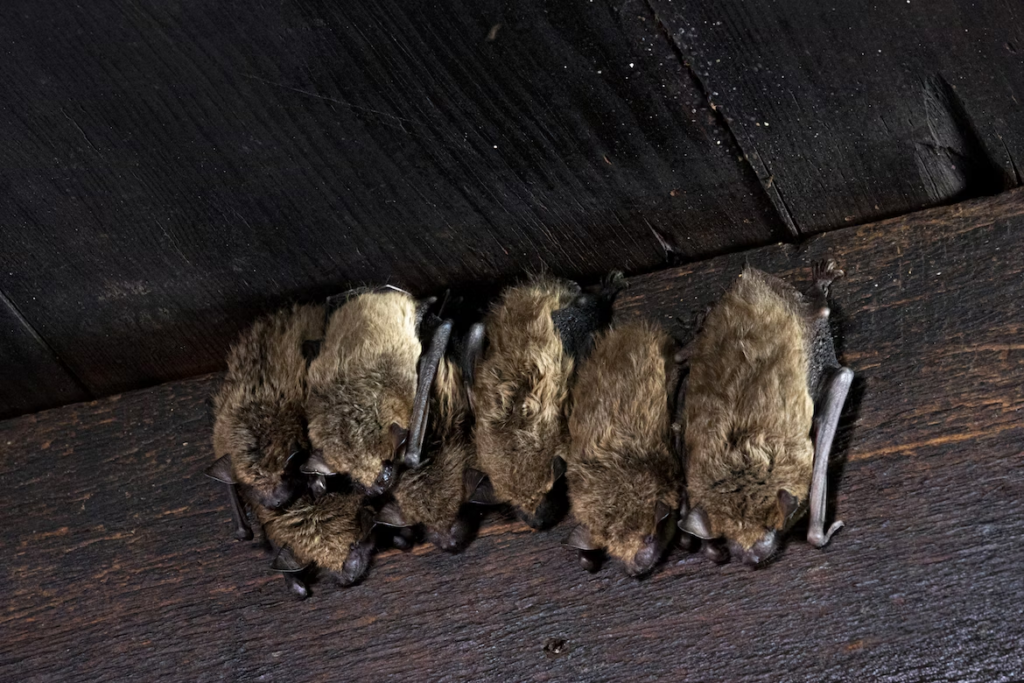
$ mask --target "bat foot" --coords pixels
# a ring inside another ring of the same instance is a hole
[[[813,528],[808,531],[807,541],[813,546],[820,549],[829,543],[832,536],[844,526],[843,521],[835,521],[825,533],[823,528]]]
[[[291,574],[284,574],[284,581],[289,592],[302,601],[309,596],[309,589],[303,581],[297,577]]]
[[[820,287],[826,293],[830,285],[836,280],[844,277],[844,271],[839,268],[837,262],[832,259],[825,259],[820,261],[815,262],[812,267],[812,275],[815,285]]]

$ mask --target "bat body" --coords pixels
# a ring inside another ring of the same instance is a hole
[[[393,491],[394,501],[385,505],[377,516],[376,522],[388,526],[406,528],[421,525],[428,540],[443,550],[454,552],[465,546],[473,531],[473,514],[467,503],[481,477],[474,477],[475,449],[471,436],[472,419],[461,371],[455,362],[445,357],[440,364],[432,389],[429,426],[424,453],[428,461],[421,469],[405,471]]]
[[[570,443],[567,462],[568,487],[573,515],[580,523],[565,543],[579,549],[581,565],[590,570],[595,566],[595,554],[603,550],[622,561],[628,574],[639,576],[651,570],[667,548],[675,532],[675,511],[679,508],[682,488],[682,466],[672,444],[670,423],[679,371],[674,358],[676,344],[666,333],[650,323],[640,322],[617,325],[598,337],[592,352],[579,369],[572,395],[572,411],[569,420]]]
[[[838,522],[824,532],[825,494],[828,455],[853,373],[838,364],[828,323],[827,289],[841,273],[832,261],[815,266],[815,283],[805,295],[781,280],[749,267],[708,315],[692,349],[685,404],[686,479],[690,511],[680,523],[682,530],[708,541],[709,555],[723,561],[726,547],[733,558],[755,566],[773,557],[783,533],[810,507],[809,542],[820,548],[843,523]]]
[[[508,288],[485,317],[487,347],[481,359],[472,365],[474,373],[471,395],[476,419],[475,438],[480,469],[489,476],[491,501],[511,503],[523,522],[536,529],[554,524],[564,511],[552,491],[563,475],[569,439],[565,411],[576,356],[584,355],[614,294],[599,296],[583,294],[574,282],[539,276],[524,284]]]
[[[349,491],[330,490],[320,496],[304,495],[284,510],[256,509],[268,541],[280,551],[273,567],[292,576],[311,567],[332,578],[341,586],[349,586],[360,580],[368,570],[373,550],[371,537],[373,510],[364,506],[362,495]],[[305,586],[292,583],[293,590],[305,597]]]
[[[323,306],[297,305],[259,319],[241,335],[229,352],[227,373],[214,401],[215,419],[213,441],[215,454],[221,457],[206,473],[228,484],[238,538],[252,538],[240,508],[236,486],[254,503],[270,509],[278,509],[288,504],[305,490],[305,477],[298,471],[309,449],[306,427],[305,401],[307,361],[303,353],[303,342],[321,337],[323,333],[324,310]]]
[[[306,470],[322,474],[347,473],[356,484],[372,495],[380,494],[393,486],[397,477],[397,460],[403,458],[410,433],[424,418],[426,395],[418,399],[419,365],[422,348],[418,330],[426,307],[404,291],[390,288],[354,292],[330,314],[324,337],[317,356],[310,364],[307,397],[309,435],[314,452]]]

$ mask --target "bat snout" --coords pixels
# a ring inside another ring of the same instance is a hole
[[[343,586],[349,586],[354,584],[360,580],[365,574],[369,567],[373,546],[371,543],[356,543],[351,546],[350,552],[348,558],[344,561],[343,569],[337,577],[338,582]]]
[[[774,529],[770,529],[749,549],[745,549],[738,543],[734,541],[729,541],[729,548],[730,554],[734,560],[740,561],[753,568],[759,567],[774,557],[778,549],[779,543],[779,535]]]
[[[269,491],[258,491],[257,496],[261,504],[265,507],[272,510],[278,510],[286,506],[293,501],[296,491],[296,487],[289,481],[281,481]]]
[[[462,547],[462,540],[456,535],[456,531],[453,529],[446,533],[432,530],[427,532],[428,538],[437,548],[450,553],[459,551]]]
[[[631,576],[640,577],[650,572],[654,567],[662,555],[663,547],[657,537],[649,537],[645,539],[643,547],[636,553],[632,561],[627,563],[626,570]]]
[[[528,526],[536,530],[542,530],[546,525],[540,515],[536,515],[521,509],[517,509],[516,512],[518,519]]]

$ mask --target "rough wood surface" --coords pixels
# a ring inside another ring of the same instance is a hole
[[[56,356],[53,351],[35,332],[9,300],[0,293],[0,388],[0,418],[40,410],[58,404],[85,400],[91,397],[78,380]]]
[[[644,3],[508,1],[383,2],[94,0],[86,6],[55,0],[15,0],[0,7],[0,34],[7,76],[0,85],[3,191],[0,195],[0,288],[93,393],[99,395],[219,369],[231,338],[259,312],[290,299],[319,296],[367,281],[389,281],[421,294],[545,267],[567,275],[596,276],[615,266],[635,273],[663,267],[666,255],[656,233],[685,260],[778,240],[789,234],[748,165]]]
[[[426,548],[380,555],[364,584],[345,591],[322,588],[304,604],[292,601],[252,544],[231,542],[223,492],[200,474],[210,457],[207,398],[215,380],[193,380],[0,422],[0,542],[5,550],[0,675],[3,680],[246,680],[441,680],[1010,681],[1024,677],[1024,625],[1020,613],[1024,551],[1024,350],[1022,331],[1024,192],[1016,193],[821,236],[800,247],[771,247],[637,278],[621,300],[620,315],[658,315],[678,332],[729,284],[745,260],[788,277],[806,277],[812,259],[835,256],[849,274],[834,287],[833,317],[841,339],[841,356],[859,375],[837,444],[835,512],[847,525],[822,552],[793,540],[776,563],[761,571],[719,566],[677,549],[649,580],[629,580],[614,564],[588,576],[560,544],[567,527],[536,534],[506,521],[492,521],[461,557]]]
[[[754,2],[721,2],[717,0],[649,0],[661,22],[735,136],[780,212],[801,232],[816,232],[1020,186],[1024,157],[1024,12],[1016,0],[910,0],[888,3],[769,0]]]

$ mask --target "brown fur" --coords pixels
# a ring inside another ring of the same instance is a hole
[[[252,499],[271,507],[286,503],[288,496],[282,487],[288,487],[282,478],[287,460],[296,444],[308,448],[305,421],[306,362],[302,352],[303,341],[321,338],[323,331],[324,310],[322,306],[297,305],[259,319],[241,335],[229,352],[227,375],[214,401],[215,419],[213,440],[216,456],[230,455],[234,477]]]
[[[349,474],[355,482],[366,488],[373,486],[385,462],[395,459],[394,446],[390,431],[393,423],[404,429],[409,428],[417,381],[417,368],[421,347],[417,334],[417,301],[408,293],[393,290],[381,292],[367,292],[354,297],[334,312],[330,319],[319,355],[310,365],[308,398],[309,434],[314,449],[319,449],[325,462],[336,472]]]
[[[811,315],[801,294],[778,278],[748,267],[707,318],[692,355],[685,405],[685,435],[689,504],[707,512],[713,534],[732,540],[748,551],[768,530],[783,530],[787,523],[779,503],[779,492],[785,489],[803,505],[807,501],[813,462],[813,445],[810,437],[814,405],[808,389],[809,356],[812,339]]]
[[[366,570],[371,544],[367,540],[372,510],[363,507],[361,495],[349,493],[329,492],[319,497],[304,496],[284,511],[273,511],[257,507],[257,514],[263,526],[267,539],[278,546],[289,549],[296,560],[303,565],[313,564],[347,584],[359,579]]]
[[[445,358],[440,363],[432,390],[430,410],[431,432],[424,451],[430,462],[423,469],[405,472],[393,493],[405,519],[410,525],[423,524],[430,539],[449,549],[444,541],[448,540],[458,519],[461,506],[469,498],[463,482],[466,469],[475,465],[475,450],[468,430],[470,418],[469,406],[462,383],[462,374],[456,364]]]
[[[667,376],[675,376],[672,358],[676,346],[665,332],[648,323],[631,323],[612,328],[598,338],[591,356],[581,365],[573,392],[573,406],[569,424],[571,437],[567,473],[573,516],[588,529],[593,543],[624,562],[632,574],[643,568],[637,566],[635,557],[657,534],[656,504],[661,501],[674,511],[679,505],[682,486],[680,461],[670,446],[669,390]]]
[[[539,277],[526,284],[507,289],[485,319],[489,346],[478,368],[474,388],[477,404],[475,438],[481,468],[490,478],[496,497],[531,515],[536,512],[555,483],[552,465],[554,457],[566,458],[568,442],[565,408],[574,361],[565,351],[550,314],[570,304],[578,292],[569,283],[551,278]]]

